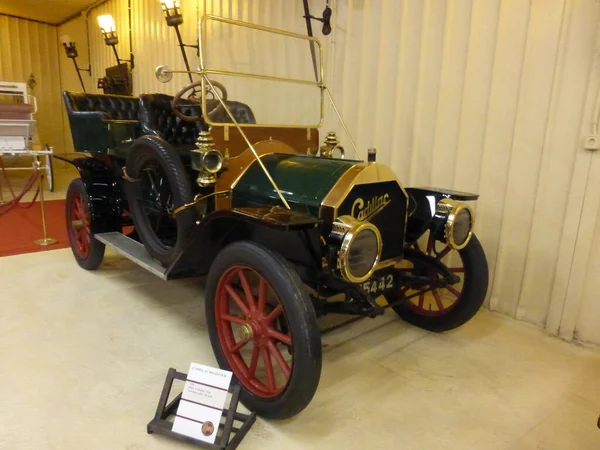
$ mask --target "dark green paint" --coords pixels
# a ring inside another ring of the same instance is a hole
[[[140,135],[141,131],[139,123],[123,122],[116,122],[108,123],[97,117],[94,112],[88,115],[70,116],[69,118],[74,147],[76,151],[93,153],[105,153],[110,149],[115,149],[119,147],[128,147],[128,145],[123,145],[123,141],[129,141],[133,140]]]
[[[342,175],[360,161],[318,158],[309,156],[282,154],[265,155],[261,160],[273,178],[292,209],[310,214],[318,218],[321,203],[323,199]],[[282,202],[258,163],[254,162],[243,175],[233,191],[233,207],[239,207],[270,205],[281,205]]]

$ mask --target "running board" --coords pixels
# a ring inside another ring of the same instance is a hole
[[[109,232],[105,233],[99,233],[94,235],[96,239],[114,249],[119,253],[150,272],[164,280],[168,280],[167,273],[168,268],[163,267],[161,264],[152,259],[145,249],[144,245],[130,238],[119,232]]]

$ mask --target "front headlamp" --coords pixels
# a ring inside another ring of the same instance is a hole
[[[338,265],[343,278],[354,283],[360,283],[365,281],[371,277],[380,258],[382,250],[382,241],[380,233],[376,226],[369,222],[362,222],[350,216],[340,216],[333,222],[332,235],[341,240],[338,255]]]
[[[460,250],[467,246],[472,236],[473,216],[471,209],[467,205],[448,198],[444,198],[438,202],[436,213],[446,215],[446,221],[444,227],[444,236],[451,249]]]

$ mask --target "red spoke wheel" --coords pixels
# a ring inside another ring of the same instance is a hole
[[[232,371],[242,387],[241,399],[248,408],[265,417],[279,419],[291,417],[304,409],[313,397],[319,381],[321,369],[321,341],[313,305],[298,275],[291,265],[278,255],[259,245],[251,242],[237,242],[225,248],[218,256],[212,266],[208,276],[206,306],[206,314],[210,332],[211,343],[220,367]]]
[[[75,258],[81,267],[88,270],[95,270],[100,264],[104,256],[105,245],[94,238],[91,229],[91,221],[89,209],[89,198],[87,194],[82,180],[78,178],[72,181],[69,186],[66,199],[66,223],[70,245]]]
[[[461,279],[457,284],[449,284],[432,289],[425,283],[421,286],[410,287],[402,286],[395,292],[387,295],[388,303],[396,303],[392,307],[403,319],[412,324],[433,331],[445,331],[456,328],[470,320],[480,308],[487,292],[488,280],[488,269],[485,254],[477,238],[473,235],[468,245],[459,251],[453,249],[445,243],[437,241],[430,235],[424,250],[415,243],[414,249],[437,259]],[[425,276],[433,280],[444,278],[441,273],[433,269],[415,265],[410,268],[398,268],[405,274],[411,272],[419,276]]]

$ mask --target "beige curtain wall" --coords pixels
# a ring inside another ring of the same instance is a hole
[[[334,21],[332,34],[324,37],[315,21],[316,35],[322,39],[326,53],[326,79],[364,158],[368,147],[377,147],[379,161],[390,165],[405,185],[434,185],[481,193],[476,205],[476,230],[487,252],[491,277],[488,306],[492,309],[534,324],[566,338],[600,342],[595,319],[600,314],[597,275],[600,264],[600,230],[600,164],[596,155],[584,149],[583,140],[591,131],[600,80],[600,67],[597,61],[600,4],[594,0],[331,0]],[[158,84],[152,75],[157,64],[183,67],[173,31],[166,26],[158,0],[130,0],[132,44],[137,63],[133,74],[135,93],[152,91],[173,92],[187,80],[182,76],[169,85]],[[196,20],[206,12],[304,32],[302,1],[248,0],[211,1],[182,0],[184,42],[196,43]],[[119,51],[125,59],[129,54],[127,0],[112,0],[89,13],[89,30],[77,39],[91,41],[92,84],[114,60],[103,42],[94,18],[101,13],[113,13],[121,41]],[[325,131],[335,128],[344,142],[343,131],[328,109]],[[311,0],[312,14],[320,14],[326,2]],[[190,50],[193,66],[198,61]],[[61,63],[64,71],[73,69]],[[64,83],[63,88],[78,88]]]

